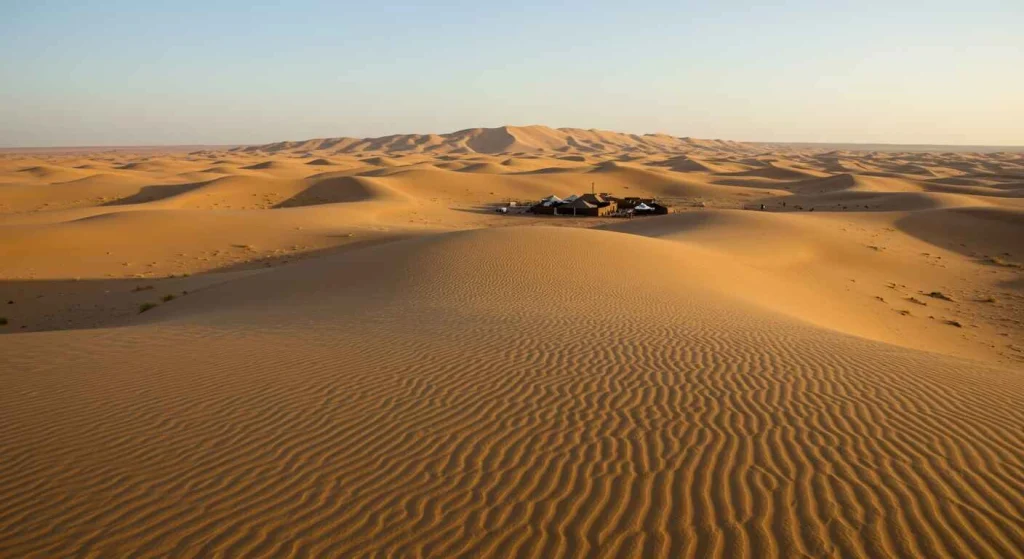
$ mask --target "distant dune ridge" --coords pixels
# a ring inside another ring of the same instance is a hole
[[[365,139],[337,138],[218,149],[0,154],[0,557],[1016,557],[1024,546],[1024,156],[1019,153],[860,151],[821,146],[780,146],[532,126]],[[672,207],[671,215],[628,219],[539,216],[517,212],[523,203],[593,191],[652,198]]]
[[[290,152],[328,150],[338,153],[380,152],[447,153],[470,153],[491,154],[549,152],[579,152],[586,153],[616,151],[655,153],[692,149],[696,147],[710,148],[745,149],[742,143],[720,140],[699,140],[675,137],[663,134],[629,134],[607,131],[566,128],[553,129],[545,126],[504,126],[497,128],[474,128],[446,134],[407,134],[365,139],[345,138],[332,138],[239,147],[237,151],[274,153],[285,151]]]

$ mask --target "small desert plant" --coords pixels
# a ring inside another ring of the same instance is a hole
[[[928,304],[927,303],[917,298],[912,296],[907,299],[909,302],[920,305],[926,306]]]
[[[176,296],[172,294],[168,294],[164,296],[160,299],[164,302],[168,302],[174,299],[175,299]]]
[[[139,306],[139,312],[140,314],[152,309],[158,306],[156,303],[152,303],[148,302],[144,303]]]
[[[996,298],[990,295],[991,296],[980,297],[982,298],[977,299],[977,302],[984,303],[995,303],[997,302]]]
[[[962,328],[962,324],[959,322],[955,320],[945,320],[944,322],[945,324],[959,328]]]
[[[155,287],[152,285],[139,285],[132,289],[133,292],[137,292],[149,290],[153,289]]]
[[[947,295],[939,291],[934,291],[927,294],[930,297],[937,299],[948,301],[953,301],[953,299]]]

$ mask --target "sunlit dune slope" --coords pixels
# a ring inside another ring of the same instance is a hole
[[[7,556],[212,556],[578,557],[1013,556],[1024,546],[1024,409],[1019,405],[1024,379],[1017,371],[896,347],[816,326],[755,302],[736,290],[735,269],[707,249],[636,234],[552,227],[511,227],[429,236],[355,250],[223,283],[147,312],[130,327],[0,336],[0,354],[7,365],[0,400],[0,504],[0,554]]]
[[[271,267],[370,242],[450,231],[521,225],[607,226],[645,236],[656,235],[722,260],[739,280],[732,290],[750,303],[828,328],[917,349],[1006,364],[1024,360],[1023,249],[1016,240],[1024,237],[1024,165],[1018,154],[858,152],[835,149],[770,149],[749,144],[667,136],[531,126],[465,130],[443,135],[396,135],[385,138],[314,140],[247,147],[232,151],[0,154],[0,300],[16,302],[0,315],[8,321],[0,333],[116,324],[146,301],[136,288],[195,290],[208,280],[177,282],[182,276]],[[495,214],[497,204],[528,204],[552,194],[563,197],[588,191],[656,198],[675,213],[652,221],[595,220]],[[70,290],[62,283],[82,280]]]

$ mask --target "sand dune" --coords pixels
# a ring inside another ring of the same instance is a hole
[[[809,171],[796,169],[788,166],[782,166],[774,164],[769,164],[759,168],[731,173],[723,173],[723,176],[749,177],[772,180],[801,180],[823,177],[823,173]]]
[[[18,390],[3,392],[3,446],[19,458],[3,464],[4,522],[22,527],[2,540],[9,554],[294,554],[694,556],[866,556],[1013,555],[1021,545],[1022,436],[1019,374],[860,340],[756,310],[733,298],[710,269],[673,244],[618,233],[538,228],[515,228],[432,237],[370,249],[216,287],[155,312],[134,328],[71,332],[55,352],[50,334],[27,335],[3,349],[18,371],[10,375]],[[624,254],[620,268],[594,268],[589,248],[595,245]],[[74,375],[57,375],[41,354],[55,361],[77,355]],[[567,249],[557,262],[544,253],[552,242]]]
[[[339,153],[376,152],[403,152],[508,154],[538,152],[579,152],[586,153],[625,150],[654,153],[694,148],[736,150],[747,149],[744,144],[722,141],[696,140],[657,134],[636,135],[605,131],[566,128],[554,129],[543,126],[506,126],[497,128],[485,128],[469,129],[442,135],[405,134],[366,139],[341,138],[319,139],[300,142],[286,142],[237,148],[240,152],[257,152],[270,153],[327,150]]]
[[[365,177],[338,176],[321,178],[314,181],[309,181],[309,186],[285,201],[278,204],[278,208],[351,202],[382,201],[392,202],[396,204],[411,201],[411,197],[406,193],[391,187],[380,181]]]
[[[40,164],[15,170],[17,173],[38,178],[47,180],[51,182],[65,182],[74,180],[88,176],[87,170],[78,169],[77,167],[68,167],[53,165]]]
[[[534,126],[365,139],[335,138],[250,146],[227,151],[0,154],[0,557],[1015,557],[1024,546],[1024,197],[1024,161],[1016,153],[945,153],[765,145]],[[630,219],[497,215],[495,205],[592,191],[654,197],[674,207],[669,216]]]

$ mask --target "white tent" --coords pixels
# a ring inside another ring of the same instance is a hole
[[[563,201],[555,195],[551,195],[547,197],[540,200],[541,204],[548,207],[555,204],[561,203]]]
[[[633,208],[638,211],[651,211],[655,209],[655,208],[650,206],[643,202],[642,202]]]
[[[571,202],[576,200],[580,196],[573,194],[563,200],[566,202]]]

